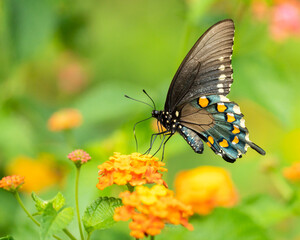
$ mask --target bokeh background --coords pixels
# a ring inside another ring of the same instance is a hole
[[[136,122],[150,116],[151,110],[148,106],[126,99],[124,94],[147,102],[151,102],[141,91],[146,88],[160,110],[163,106],[168,88],[174,73],[187,52],[202,33],[214,23],[227,18],[233,19],[236,27],[233,60],[234,80],[229,97],[232,101],[238,102],[244,115],[250,134],[250,139],[267,151],[266,156],[261,156],[251,150],[234,164],[228,164],[206,147],[202,155],[195,154],[181,136],[176,135],[167,143],[164,160],[169,171],[165,177],[170,188],[174,190],[174,179],[180,171],[204,165],[221,166],[229,171],[238,192],[240,205],[246,206],[243,211],[266,232],[265,238],[260,236],[252,239],[300,239],[299,217],[288,214],[291,191],[295,186],[284,179],[282,174],[283,168],[299,160],[300,132],[299,92],[300,88],[300,1],[269,0],[263,1],[185,0],[97,0],[80,1],[76,0],[1,0],[0,8],[0,177],[17,173],[26,177],[22,198],[30,210],[34,213],[34,205],[29,194],[34,191],[46,198],[52,198],[58,190],[63,193],[69,205],[74,205],[74,169],[65,156],[72,150],[66,133],[49,131],[48,120],[53,113],[63,108],[75,108],[82,114],[83,121],[81,126],[72,130],[74,147],[85,149],[93,158],[83,169],[80,182],[80,207],[82,213],[88,204],[98,196],[106,195],[115,196],[124,188],[110,187],[103,191],[96,188],[97,178],[97,167],[116,151],[126,154],[136,151],[132,128]],[[0,237],[10,233],[17,239],[38,239],[38,231],[18,206],[12,195],[0,190]],[[136,132],[141,153],[148,148],[151,134],[155,131],[155,122],[151,120],[138,125]],[[91,239],[129,239],[127,224],[118,223],[112,230],[96,232]],[[214,237],[223,221],[210,221],[215,230],[204,239],[222,239],[222,235]],[[235,220],[236,228],[244,220],[242,215]],[[69,230],[78,234],[74,220]]]

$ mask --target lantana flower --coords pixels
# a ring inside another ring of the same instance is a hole
[[[297,162],[293,163],[290,167],[286,167],[283,171],[283,176],[284,174],[285,178],[291,181],[297,182],[295,181],[300,181],[300,162]]]
[[[56,112],[52,115],[48,121],[48,126],[49,130],[54,131],[59,131],[71,129],[77,127],[79,127],[82,123],[82,116],[80,112],[76,109],[63,109],[61,110]]]
[[[9,176],[3,177],[0,181],[0,188],[2,188],[8,191],[14,192],[18,190],[21,186],[23,183],[24,185],[24,179],[26,179],[22,176],[16,175],[11,175],[13,176]]]
[[[177,225],[180,224],[190,230],[193,230],[193,226],[188,222],[188,217],[192,215],[193,213],[191,206],[186,205],[175,198],[172,191],[161,185],[155,185],[150,189],[144,186],[137,186],[134,192],[127,191],[120,194],[120,196],[124,205],[115,209],[114,217],[115,221],[125,221],[132,220],[129,225],[131,231],[130,235],[136,238],[142,238],[148,235],[154,236],[160,233],[166,223]]]
[[[209,214],[214,208],[219,206],[223,207],[227,207],[234,206],[237,202],[238,196],[233,183],[228,172],[224,169],[219,167],[207,166],[203,166],[195,169],[181,172],[178,174],[175,180],[175,187],[176,197],[183,202],[192,206],[193,211],[199,214],[204,215]]]
[[[98,166],[99,170],[98,175],[99,182],[97,185],[98,188],[102,190],[107,187],[113,184],[122,185],[128,184],[132,186],[136,186],[145,184],[150,183],[162,184],[166,185],[165,181],[162,178],[162,174],[159,172],[164,172],[168,170],[162,166],[166,165],[157,158],[150,155],[143,155],[139,153],[133,153],[129,155],[122,155],[116,152],[113,156],[110,157],[109,160]]]
[[[69,160],[73,161],[76,165],[81,165],[87,162],[91,159],[90,155],[88,153],[81,149],[77,149],[70,153],[68,155]]]

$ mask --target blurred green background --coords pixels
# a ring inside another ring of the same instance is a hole
[[[165,177],[172,190],[176,172],[202,165],[221,166],[229,170],[239,193],[242,204],[258,196],[268,196],[260,205],[250,209],[248,213],[254,222],[261,223],[263,230],[268,229],[268,238],[259,237],[250,239],[300,239],[300,225],[297,217],[282,217],[287,210],[285,206],[286,182],[280,178],[283,167],[300,160],[299,148],[300,118],[299,106],[300,72],[300,14],[299,1],[290,1],[298,15],[293,20],[278,17],[282,10],[285,17],[287,9],[280,9],[281,1],[169,0],[109,0],[88,1],[68,0],[1,0],[0,8],[0,178],[19,168],[12,165],[16,158],[28,157],[37,160],[46,155],[55,174],[53,185],[38,191],[44,198],[52,198],[58,190],[62,191],[69,205],[74,205],[74,169],[65,156],[71,151],[62,132],[50,132],[47,127],[47,121],[54,112],[64,108],[76,108],[83,114],[83,125],[73,131],[77,148],[84,148],[93,158],[82,170],[80,189],[80,207],[82,213],[88,204],[98,196],[107,195],[117,196],[121,188],[111,187],[102,192],[95,187],[97,180],[97,165],[107,160],[114,151],[128,154],[136,150],[132,129],[135,122],[150,116],[152,110],[145,105],[126,99],[123,94],[149,102],[141,90],[145,88],[155,101],[158,108],[162,110],[170,81],[181,61],[192,45],[205,30],[218,21],[228,18],[234,19],[236,29],[233,60],[234,80],[229,98],[239,104],[246,120],[246,125],[250,132],[250,139],[266,150],[267,156],[261,156],[251,150],[234,164],[228,164],[206,147],[202,155],[195,154],[180,135],[173,136],[166,147],[165,156],[166,167],[170,170]],[[38,230],[29,221],[10,194],[0,190],[0,237],[10,233],[17,239],[38,239]],[[91,239],[129,239],[127,224],[119,223],[112,230],[96,232]],[[145,151],[149,145],[150,136],[154,130],[154,121],[147,121],[137,127],[140,152]],[[32,213],[34,208],[29,194],[21,196]],[[74,220],[69,229],[77,235],[76,224]],[[264,218],[266,209],[271,213],[269,221]],[[266,174],[269,168],[274,168],[273,174]],[[215,237],[202,239],[223,239]],[[52,178],[45,173],[44,178]],[[290,20],[293,27],[289,27]]]

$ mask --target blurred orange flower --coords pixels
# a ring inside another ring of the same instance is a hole
[[[23,176],[27,179],[21,190],[30,193],[33,191],[38,192],[52,185],[60,183],[62,179],[62,175],[57,167],[54,163],[54,160],[52,156],[48,154],[42,154],[36,159],[31,158],[23,156],[18,157],[12,160],[12,162],[8,165],[6,170],[8,174],[15,174]]]
[[[207,166],[203,166],[192,170],[184,171],[178,174],[175,180],[175,187],[176,197],[181,201],[192,206],[194,212],[198,213],[203,215],[208,214],[216,207],[220,206],[224,207],[228,207],[232,206],[236,204],[238,199],[237,193],[234,186],[229,174],[225,169],[219,167]]]
[[[20,188],[23,183],[24,185],[24,178],[23,176],[15,175],[11,175],[13,176],[9,176],[3,177],[0,181],[0,188],[2,188],[8,191],[14,192],[19,188]]]
[[[168,170],[162,166],[166,165],[157,158],[150,155],[143,155],[139,153],[133,153],[129,155],[122,155],[116,152],[114,155],[109,158],[109,160],[98,166],[99,170],[99,182],[96,186],[101,190],[113,184],[122,185],[130,184],[131,186],[135,186],[150,183],[162,184],[166,185],[165,181],[162,178],[162,174],[158,171],[163,172]]]
[[[117,221],[126,221],[132,218],[132,222],[128,225],[131,230],[130,235],[136,238],[142,238],[148,235],[153,236],[159,234],[164,227],[166,223],[177,225],[180,224],[190,230],[193,230],[193,226],[188,223],[188,217],[193,214],[191,206],[186,205],[174,198],[174,195],[172,191],[161,185],[155,185],[150,189],[144,186],[138,186],[135,191],[131,193],[128,191],[121,193],[120,196],[124,205],[118,208],[116,208],[114,218]]]
[[[300,179],[300,162],[296,162],[291,165],[293,166],[287,167],[283,170],[283,174],[286,179],[293,181],[299,181]]]
[[[63,109],[61,110],[56,112],[52,115],[48,121],[48,126],[49,130],[54,131],[60,131],[74,128],[80,126],[82,123],[82,116],[80,112],[76,109]]]

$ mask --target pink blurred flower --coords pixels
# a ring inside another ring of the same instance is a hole
[[[273,39],[277,41],[281,41],[285,40],[290,37],[300,37],[300,2],[297,0],[275,0],[273,5],[268,5],[266,1],[260,0],[254,0],[252,6],[252,12],[255,19],[260,21],[264,21],[268,22],[270,34]]]
[[[88,74],[86,69],[81,60],[75,56],[71,53],[67,52],[68,53],[63,54],[59,62],[60,62],[58,72],[58,85],[59,89],[66,93],[71,94],[77,93],[81,91],[87,84],[88,80]]]
[[[276,40],[280,41],[284,40],[289,37],[292,36],[300,37],[300,2],[296,0],[290,0],[288,1],[281,1],[273,7],[272,12],[270,26],[270,30],[272,37]]]

